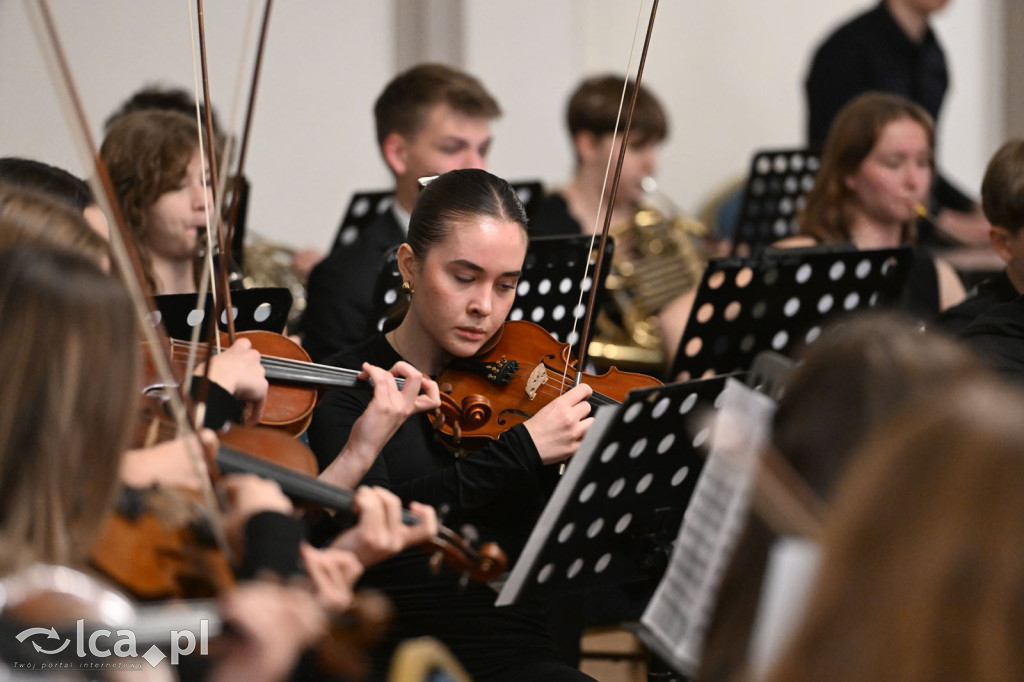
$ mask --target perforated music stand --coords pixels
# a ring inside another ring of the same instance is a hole
[[[632,391],[622,405],[599,408],[595,421],[548,502],[499,595],[496,605],[512,604],[525,594],[540,596],[660,577],[705,459],[699,452],[711,432],[702,418],[715,403],[725,384],[725,377]]]
[[[573,333],[573,312],[579,302],[580,281],[585,260],[590,254],[591,237],[582,235],[565,237],[542,237],[531,240],[517,290],[516,300],[509,314],[509,320],[528,320],[542,326],[558,340],[572,344],[575,348],[578,342],[580,330]],[[377,279],[374,296],[377,329],[381,330],[400,301],[402,280],[397,266],[397,247],[386,254]],[[579,317],[582,321],[592,280],[592,275],[583,284],[584,294]],[[605,252],[605,263],[610,263],[614,250],[613,239],[608,239]],[[597,304],[599,309],[603,300],[603,283],[608,269],[602,275]],[[595,259],[591,257],[591,267]]]
[[[373,222],[377,216],[390,209],[394,201],[394,193],[390,190],[356,192],[353,196],[347,207],[343,218],[330,251],[354,243],[359,233]]]
[[[911,248],[871,250],[828,246],[803,249],[772,250],[754,259],[713,259],[706,269],[669,376],[685,378],[700,377],[748,369],[755,355],[762,350],[772,350],[788,356],[802,342],[811,343],[820,334],[823,324],[836,315],[892,302],[899,298],[911,262]]]
[[[394,202],[394,192],[390,190],[378,190],[376,191],[363,191],[355,193],[349,203],[332,245],[331,250],[351,244],[356,240],[360,231],[372,223],[378,216],[391,208]],[[542,184],[538,181],[510,182],[514,189],[528,216],[532,216],[543,197]]]
[[[812,187],[820,162],[817,154],[805,149],[778,149],[757,151],[752,159],[733,241],[732,255],[742,257],[759,255],[769,244],[797,233],[796,217],[803,207],[806,195]]]
[[[264,330],[279,333],[283,333],[292,302],[292,293],[285,287],[268,287],[232,291],[231,295],[236,331]],[[196,294],[169,294],[154,297],[160,317],[170,338],[190,341],[193,328],[201,324],[200,339],[205,340],[206,329],[205,321],[213,309],[213,296],[208,294],[205,310],[198,310]],[[222,331],[227,331],[227,318],[224,310],[218,325]]]

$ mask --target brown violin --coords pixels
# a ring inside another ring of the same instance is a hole
[[[528,321],[508,321],[493,341],[479,355],[453,360],[437,378],[442,402],[439,412],[430,417],[444,444],[460,454],[475,451],[510,428],[527,420],[542,408],[574,385],[577,362],[568,344],[559,343],[542,327]],[[613,367],[601,375],[582,373],[580,381],[595,389],[590,401],[594,406],[620,403],[632,389],[663,385],[660,381],[647,375],[621,371]]]
[[[125,493],[104,527],[92,557],[94,565],[141,600],[213,596],[233,585],[233,572],[217,541],[217,519],[192,495],[185,492],[159,488]],[[351,511],[354,492],[318,480],[319,467],[310,449],[284,432],[273,428],[236,426],[220,435],[221,444],[206,464],[211,474],[251,473],[276,482],[295,503],[342,513]],[[440,526],[437,535],[420,547],[429,554],[435,571],[445,564],[475,581],[486,582],[498,578],[508,565],[504,552],[494,543],[485,543],[478,549],[447,527]],[[150,421],[163,412],[153,401],[146,401],[143,418]],[[165,419],[160,419],[159,434],[166,438],[173,435]],[[402,520],[407,525],[417,525],[420,519],[404,510]]]
[[[254,349],[260,353],[260,361],[269,384],[264,412],[260,425],[279,429],[292,435],[299,435],[308,428],[315,407],[323,391],[331,389],[371,389],[371,384],[358,378],[360,371],[313,363],[303,347],[286,336],[267,331],[256,330],[236,333],[236,337],[249,339]],[[182,371],[191,351],[196,348],[199,359],[207,356],[208,343],[203,342],[195,346],[188,342],[171,339],[169,353],[174,367]],[[161,382],[152,364],[147,364],[144,373],[147,387],[157,387]],[[397,378],[398,386],[402,387],[402,378]],[[222,342],[227,343],[226,335],[222,335]]]

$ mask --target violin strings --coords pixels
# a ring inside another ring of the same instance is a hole
[[[344,387],[351,387],[357,385],[359,370],[331,366],[308,362],[302,360],[265,355],[261,354],[261,363],[265,369],[273,369],[281,372],[276,378],[288,379],[313,383],[330,383]],[[187,352],[186,347],[190,346],[189,342],[172,341],[172,351],[178,357]],[[401,390],[404,386],[404,378],[396,377],[396,385]]]

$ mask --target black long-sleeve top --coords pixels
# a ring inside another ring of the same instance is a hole
[[[420,414],[407,420],[377,458],[361,483],[385,487],[396,493],[406,504],[414,500],[432,505],[442,513],[442,523],[458,532],[469,523],[482,541],[497,541],[513,563],[538,517],[546,497],[542,462],[525,426],[517,425],[477,452],[458,459],[434,439],[428,416]],[[489,586],[473,583],[461,588],[457,572],[446,568],[436,577],[429,571],[427,554],[413,549],[368,570],[362,583],[385,591],[395,604],[397,617],[388,639],[374,653],[375,669],[384,671],[394,647],[405,638],[427,635],[438,637],[448,646],[477,681],[521,665],[556,658],[540,602],[527,601],[508,607],[494,607],[496,593]],[[336,391],[325,394],[315,413],[308,437],[322,468],[328,465],[347,442],[352,426],[372,399],[367,393]],[[326,363],[355,369],[364,361],[386,368],[401,359],[381,334],[360,346],[330,357]]]

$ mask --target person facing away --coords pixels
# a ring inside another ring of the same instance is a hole
[[[775,247],[804,247],[822,244],[850,244],[859,249],[880,249],[916,244],[918,207],[925,199],[932,181],[934,129],[931,118],[925,110],[903,97],[871,91],[857,97],[841,110],[829,132],[814,185],[799,216],[800,235],[777,242]],[[927,321],[934,319],[940,311],[959,303],[965,296],[960,278],[949,264],[915,247],[900,309]]]
[[[943,393],[949,386],[983,372],[983,362],[961,344],[940,334],[923,331],[913,320],[889,311],[865,311],[846,316],[829,325],[818,340],[804,349],[773,417],[771,445],[827,506],[833,501],[840,480],[862,452],[863,443],[887,420],[926,395]],[[766,522],[751,512],[723,577],[705,639],[701,662],[694,679],[698,682],[734,682],[753,664],[748,655],[759,605],[764,602],[763,590],[772,545],[779,537]]]
[[[1003,271],[980,283],[962,303],[944,312],[938,322],[939,328],[954,334],[962,334],[971,322],[998,305],[1009,303],[1024,293],[1024,191],[1024,139],[1015,139],[1007,142],[994,154],[987,167],[981,189],[983,210],[991,226],[989,238],[992,249],[1007,264]]]
[[[929,24],[929,18],[948,4],[948,0],[882,0],[871,9],[860,14],[838,27],[816,48],[804,83],[807,109],[807,142],[810,149],[821,149],[834,119],[843,106],[858,95],[870,91],[887,92],[903,96],[923,107],[935,122],[939,120],[944,98],[949,85],[949,74],[944,49]],[[931,196],[931,207],[940,229],[960,242],[984,243],[988,227],[977,202],[955,186],[941,174],[937,174]]]
[[[530,223],[531,236],[536,237],[601,233],[607,205],[602,202],[609,166],[614,170],[622,145],[625,115],[620,116],[620,101],[628,104],[637,88],[637,101],[611,217],[612,232],[617,244],[612,269],[629,283],[630,292],[645,292],[645,296],[626,294],[614,294],[620,310],[606,310],[625,331],[617,342],[636,343],[659,351],[667,368],[678,345],[705,262],[679,216],[656,214],[657,228],[665,231],[655,240],[661,249],[655,255],[676,252],[670,265],[654,268],[659,272],[671,271],[673,276],[634,281],[625,273],[644,269],[640,264],[652,254],[645,252],[641,235],[630,228],[636,226],[638,212],[649,207],[645,184],[654,180],[660,148],[668,136],[669,122],[664,107],[650,89],[617,75],[593,75],[580,83],[571,95],[566,109],[565,118],[575,158],[575,169],[570,183],[547,194]]]
[[[106,217],[100,208],[88,183],[64,169],[32,159],[16,157],[0,158],[0,185],[43,192],[82,213],[92,229],[105,240],[109,240],[109,224]]]
[[[304,346],[313,360],[319,362],[332,353],[362,341],[372,329],[373,291],[382,257],[390,249],[401,244],[408,229],[409,217],[419,191],[418,179],[462,168],[485,168],[492,141],[491,124],[502,112],[496,100],[475,77],[444,65],[428,63],[419,65],[397,75],[382,91],[375,103],[374,114],[378,146],[382,157],[394,179],[394,200],[391,209],[381,214],[359,234],[353,243],[339,246],[311,271],[307,286],[307,307],[299,326]]]
[[[513,303],[528,244],[525,213],[510,184],[480,169],[464,169],[447,172],[430,182],[419,196],[411,216],[408,237],[398,250],[398,264],[409,293],[408,310],[398,326],[385,334],[378,332],[355,348],[332,355],[326,363],[344,367],[358,361],[393,364],[401,358],[428,376],[436,376],[450,361],[474,355],[501,330]],[[497,541],[513,563],[544,506],[552,465],[574,454],[592,421],[587,400],[593,390],[582,384],[557,397],[531,417],[475,452],[458,458],[436,439],[427,414],[418,414],[405,421],[378,456],[361,483],[391,489],[405,502],[418,501],[446,510],[445,523],[457,529],[470,524],[481,541]],[[459,577],[446,568],[433,577],[425,555],[405,553],[370,570],[363,582],[385,591],[397,607],[392,633],[374,654],[378,674],[384,670],[392,649],[403,639],[430,634],[444,641],[477,682],[501,680],[590,680],[588,676],[558,661],[541,601],[529,598],[510,607],[494,607],[495,593],[489,586],[473,583],[460,587]],[[310,443],[322,465],[334,462],[367,402],[365,394],[337,391],[328,393],[316,410],[309,433]]]
[[[1020,593],[1024,580],[1024,551],[1017,540],[1024,532],[1024,423],[1020,418],[1024,405],[1020,392],[980,373],[931,396],[897,414],[867,443],[840,485],[822,533],[822,558],[801,621],[779,661],[762,680],[774,682],[881,680],[912,682],[937,679],[1007,682],[1024,677],[1024,649],[1019,645],[1024,614]]]

